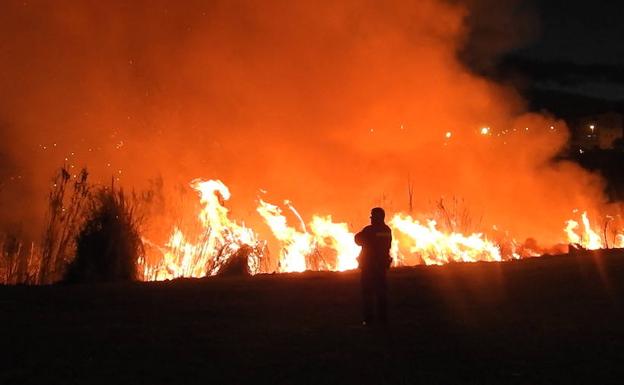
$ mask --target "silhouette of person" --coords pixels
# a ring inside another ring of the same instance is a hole
[[[392,238],[391,229],[384,223],[385,213],[381,207],[376,207],[371,210],[371,224],[363,228],[360,232],[355,235],[355,244],[362,246],[358,260],[361,273],[361,282],[363,313],[363,326],[371,325],[375,321],[374,312],[376,306],[377,320],[383,324],[387,324],[387,288],[386,273],[390,266],[392,261],[389,253],[391,246]]]

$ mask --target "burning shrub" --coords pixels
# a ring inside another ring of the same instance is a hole
[[[247,245],[242,245],[223,265],[218,271],[217,275],[222,276],[231,276],[250,275],[249,266],[249,257],[254,251],[252,247]]]
[[[76,239],[76,257],[70,265],[65,280],[69,282],[94,282],[131,281],[137,279],[137,262],[143,253],[143,247],[139,232],[140,219],[136,213],[136,205],[126,197],[121,189],[117,190],[113,187],[109,189],[102,189],[95,194],[91,200],[86,220]]]

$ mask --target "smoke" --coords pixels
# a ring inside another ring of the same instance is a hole
[[[502,56],[511,50],[519,48],[537,38],[541,30],[537,10],[533,1],[519,0],[498,1],[494,0],[464,0],[470,11],[465,20],[468,29],[465,38],[465,42],[460,51],[460,58],[474,71],[481,73],[490,73],[495,72],[495,66]]]
[[[254,224],[254,208],[259,189],[266,189],[268,201],[292,200],[306,218],[314,212],[359,225],[366,221],[371,205],[383,204],[389,211],[407,210],[407,180],[413,180],[415,211],[425,213],[440,196],[462,198],[476,216],[521,238],[532,236],[549,243],[561,240],[563,223],[574,208],[592,208],[601,202],[601,181],[571,163],[556,163],[551,160],[565,145],[568,133],[563,123],[550,117],[525,113],[525,104],[514,91],[471,73],[458,57],[471,44],[482,48],[470,52],[492,53],[476,43],[470,28],[472,11],[484,11],[479,2],[409,1],[348,1],[320,3],[316,1],[132,1],[58,1],[48,2],[3,1],[0,7],[0,118],[3,140],[0,153],[11,161],[2,163],[0,201],[4,217],[40,218],[51,173],[63,162],[75,168],[87,165],[95,179],[107,184],[112,176],[127,186],[143,187],[148,179],[161,174],[169,187],[200,177],[221,179],[231,188],[233,213]],[[17,198],[13,177],[19,176],[24,193]],[[508,46],[501,43],[495,45],[497,51]],[[487,135],[480,134],[483,127],[490,127]]]

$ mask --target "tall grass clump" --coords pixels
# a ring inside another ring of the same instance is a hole
[[[72,283],[81,282],[99,282],[132,281],[138,278],[137,266],[139,258],[143,257],[143,246],[139,230],[141,220],[138,213],[136,196],[129,197],[125,195],[122,189],[116,189],[114,185],[109,188],[103,188],[92,194],[84,223],[81,228],[76,238],[76,251],[75,258],[70,264],[64,281]]]
[[[86,206],[90,199],[90,187],[88,181],[88,173],[86,169],[82,169],[79,173],[72,175],[66,166],[62,166],[54,177],[48,198],[48,207],[41,249],[40,267],[37,281],[43,284],[55,282],[61,278],[74,255],[76,234],[84,220]]]
[[[31,284],[36,283],[40,265],[40,253],[34,242],[27,242],[19,231],[17,232],[4,232],[0,233],[0,284]]]

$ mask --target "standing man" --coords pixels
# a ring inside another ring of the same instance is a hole
[[[389,253],[391,246],[392,238],[391,229],[384,223],[385,213],[382,208],[376,207],[371,210],[371,225],[367,226],[355,235],[355,243],[362,247],[358,260],[361,273],[361,282],[363,306],[363,325],[366,326],[375,321],[374,316],[374,306],[376,303],[377,316],[377,320],[385,325],[387,322],[387,290],[386,273],[391,264],[392,260]]]

